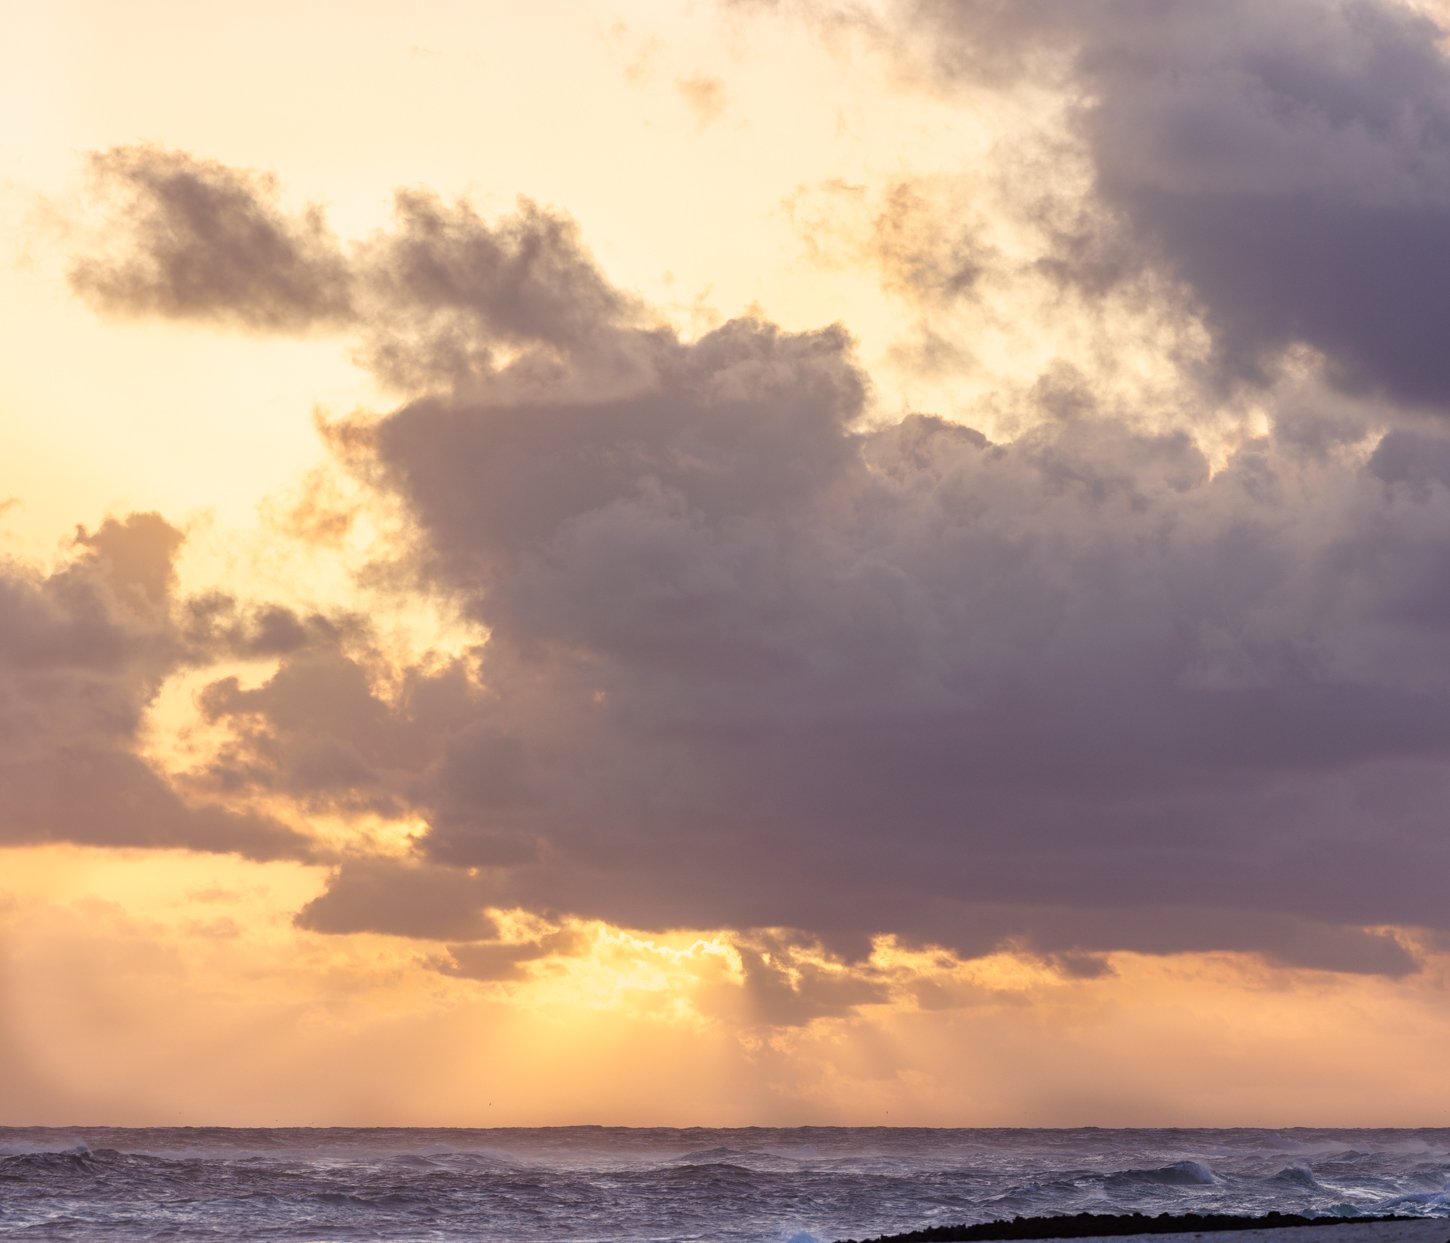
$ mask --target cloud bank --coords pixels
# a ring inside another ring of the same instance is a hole
[[[1437,420],[1450,405],[1441,334],[1450,71],[1425,20],[1386,4],[1032,4],[918,4],[909,19],[939,41],[938,72],[983,83],[1040,73],[1076,96],[1073,129],[1095,173],[1090,209],[1133,271],[1161,274],[1162,316],[1201,315],[1213,344],[1192,410],[1156,432],[1088,377],[1054,370],[1023,397],[1024,431],[1006,443],[924,412],[882,423],[844,328],[795,333],[751,317],[686,341],[598,270],[569,221],[529,204],[499,222],[413,191],[399,196],[393,229],[345,246],[315,212],[289,217],[259,177],[150,148],[108,154],[97,167],[133,197],[129,251],[76,267],[76,288],[108,311],[351,334],[361,361],[404,396],[392,413],[334,429],[352,467],[413,517],[402,577],[452,600],[488,639],[444,668],[404,669],[386,694],[346,636],[313,630],[258,688],[218,680],[203,703],[234,741],[211,775],[216,788],[422,819],[413,860],[347,862],[300,920],[317,931],[371,930],[459,943],[454,973],[506,977],[533,951],[493,943],[488,907],[654,928],[789,929],[859,960],[877,933],[977,956],[1005,943],[1088,964],[1099,951],[1243,950],[1306,968],[1398,975],[1417,966],[1403,929],[1450,930],[1438,880],[1450,863],[1442,816],[1450,786],[1450,445]],[[766,1010],[794,1022],[880,996],[868,972],[786,996],[756,942],[742,942],[745,971]],[[1265,428],[1212,456],[1194,433],[1228,391],[1248,389],[1269,409]],[[1317,381],[1284,385],[1285,352],[1308,349],[1323,359]],[[1054,278],[1080,290],[1086,278],[1065,236]],[[950,298],[953,280],[927,281],[915,236],[904,271]]]

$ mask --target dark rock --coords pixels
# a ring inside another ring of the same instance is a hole
[[[1263,1215],[1203,1214],[1097,1214],[1086,1213],[1047,1217],[1021,1217],[971,1225],[964,1224],[934,1227],[901,1234],[879,1236],[860,1243],[978,1243],[985,1240],[1034,1240],[1221,1231],[1410,1220],[1399,1216],[1359,1217],[1309,1217],[1272,1211]],[[858,1243],[853,1238],[840,1243]]]

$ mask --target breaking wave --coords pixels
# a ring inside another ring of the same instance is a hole
[[[1122,1171],[1111,1176],[1111,1180],[1155,1184],[1167,1186],[1213,1186],[1221,1181],[1207,1165],[1194,1160],[1182,1160],[1159,1168]]]

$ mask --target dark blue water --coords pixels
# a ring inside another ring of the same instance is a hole
[[[863,1236],[952,1222],[1083,1211],[1203,1211],[1450,1215],[1450,1130],[952,1130],[891,1128],[697,1129],[562,1128],[479,1130],[364,1129],[0,1129],[0,1238],[172,1240],[452,1240],[773,1243]]]

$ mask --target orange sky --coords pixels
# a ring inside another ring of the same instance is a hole
[[[1224,380],[1233,306],[1188,259],[1087,287],[1053,275],[1064,235],[1108,254],[1138,198],[1099,204],[1107,185],[1177,175],[1149,140],[1110,165],[1111,83],[1071,76],[1072,39],[1031,52],[1032,70],[942,68],[951,37],[909,7],[596,0],[527,4],[108,5],[77,0],[11,11],[0,61],[0,173],[4,581],[0,585],[0,956],[0,1124],[397,1124],[1430,1125],[1450,1107],[1446,930],[1432,892],[1443,808],[1439,621],[1415,629],[1450,516],[1430,475],[1365,478],[1385,434],[1439,436],[1433,381],[1373,375],[1376,346],[1253,322],[1273,355]],[[295,243],[311,204],[326,218],[307,281],[339,255],[349,310],[278,327],[272,304],[182,299],[126,264],[190,244],[147,178],[161,167],[240,196]],[[407,248],[431,222],[455,263],[507,264],[561,219],[562,305],[546,289],[418,312],[400,299]],[[521,532],[576,488],[587,466],[649,459],[650,481],[580,508],[525,548]],[[1194,694],[1260,694],[1251,726],[1184,725]],[[1381,731],[1278,755],[1278,738],[1356,712]],[[949,431],[958,424],[1031,458],[990,478]],[[1161,762],[1174,802],[1135,765],[1181,727],[1185,743]],[[539,328],[524,312],[565,322],[589,293],[608,306],[596,324]],[[444,379],[416,360],[459,343],[477,351]],[[408,223],[395,191],[438,195]],[[1160,653],[1182,661],[1157,693]]]

